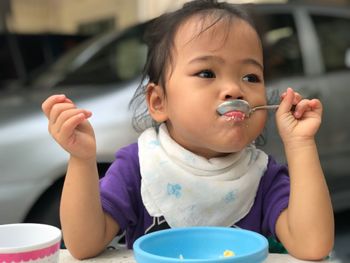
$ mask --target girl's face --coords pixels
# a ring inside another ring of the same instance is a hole
[[[201,30],[212,22],[210,18],[203,21],[195,15],[179,27],[174,39],[173,62],[168,71],[165,95],[160,97],[162,105],[162,121],[166,122],[170,135],[174,140],[185,148],[208,159],[239,151],[256,139],[263,130],[267,115],[265,111],[258,111],[242,121],[228,120],[216,112],[218,105],[227,100],[236,99],[243,99],[248,101],[251,106],[266,104],[265,90],[263,76],[263,62],[262,51],[259,39],[253,28],[245,21],[238,19],[231,24],[221,21],[200,34]]]

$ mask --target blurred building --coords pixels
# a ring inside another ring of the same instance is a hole
[[[115,30],[119,31],[131,25],[157,16],[167,11],[172,11],[190,0],[68,0],[0,0],[0,62],[12,66],[0,72],[0,85],[3,80],[18,78],[26,81],[33,72],[54,62],[56,58],[80,41],[77,37],[83,38],[92,36],[106,31]],[[350,6],[350,0],[226,0],[233,3],[286,2],[311,2],[337,4],[344,4]],[[23,38],[29,40],[24,42]]]
[[[0,31],[4,31],[7,28],[9,32],[26,33],[40,33],[44,32],[70,34],[96,34],[102,31],[113,29],[120,30],[132,24],[152,18],[166,11],[169,11],[179,7],[189,0],[104,0],[100,1],[96,0],[81,0],[77,1],[65,0],[0,0]],[[261,2],[287,2],[287,0],[227,0],[234,3]],[[309,0],[311,2],[315,2],[337,4],[350,4],[350,0]],[[308,0],[288,0],[291,2],[307,2]]]
[[[101,1],[93,0],[82,0],[78,1],[64,0],[10,0],[11,7],[12,11],[10,15],[6,17],[7,26],[10,32],[25,33],[40,33],[45,32],[71,34],[79,33],[88,34],[94,34],[106,30],[124,28],[138,20],[137,13],[138,0],[105,0]]]

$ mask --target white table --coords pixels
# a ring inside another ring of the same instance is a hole
[[[86,260],[83,262],[96,263],[136,263],[135,259],[134,259],[132,250],[120,249],[122,250],[107,250],[103,253],[97,257]],[[266,263],[294,263],[311,262],[309,261],[305,261],[296,259],[289,255],[281,254],[270,254],[265,262]],[[61,249],[59,257],[59,263],[77,263],[82,261],[75,259],[71,256],[68,250]],[[336,262],[331,260],[326,260],[322,261],[318,261],[321,263],[325,263]]]

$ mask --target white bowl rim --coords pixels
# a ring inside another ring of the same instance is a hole
[[[44,249],[52,246],[56,244],[61,241],[62,235],[61,230],[58,228],[54,226],[46,224],[38,223],[16,223],[12,224],[6,224],[0,225],[0,229],[3,228],[11,226],[11,227],[16,226],[21,226],[19,227],[26,226],[42,227],[49,228],[55,232],[56,237],[49,241],[49,242],[45,241],[36,243],[32,245],[23,246],[19,247],[0,247],[0,254],[8,254],[17,253],[28,252],[30,251]]]

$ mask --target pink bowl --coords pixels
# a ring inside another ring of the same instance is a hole
[[[53,226],[42,224],[21,223],[19,224],[12,224],[0,225],[0,263],[12,263],[27,262],[29,261],[37,263],[45,263],[43,262],[57,263],[59,254],[60,242],[62,237],[61,230]]]

